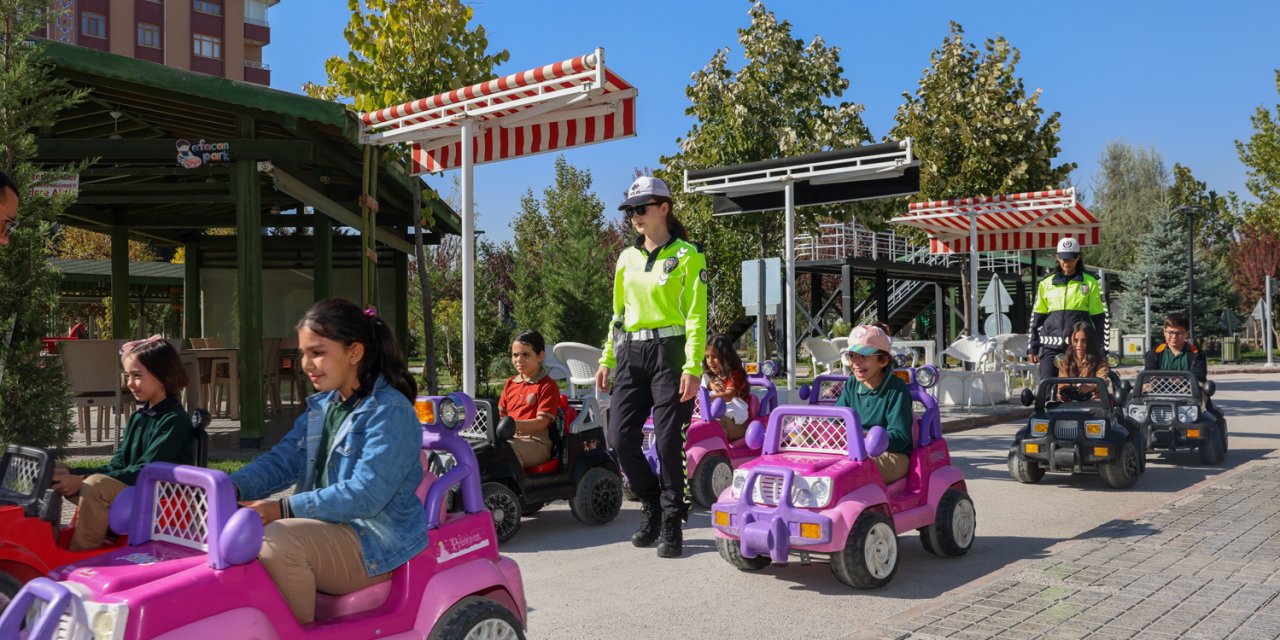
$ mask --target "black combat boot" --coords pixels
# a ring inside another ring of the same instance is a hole
[[[682,517],[677,514],[663,512],[661,519],[661,527],[657,555],[663,558],[674,558],[682,555]]]
[[[652,545],[659,536],[660,521],[662,514],[660,506],[657,500],[647,501],[642,501],[642,520],[640,526],[632,537],[632,544],[637,547],[646,547]]]

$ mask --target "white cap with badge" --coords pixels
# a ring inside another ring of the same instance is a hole
[[[671,199],[671,193],[665,182],[658,178],[650,176],[641,176],[634,181],[627,192],[627,197],[617,209],[621,210],[651,201],[655,197]]]
[[[1079,257],[1081,252],[1081,248],[1077,239],[1073,237],[1064,237],[1057,243],[1057,257],[1063,259],[1075,259]]]

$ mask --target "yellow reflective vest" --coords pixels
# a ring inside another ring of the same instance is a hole
[[[1058,272],[1047,276],[1039,282],[1032,317],[1029,345],[1029,353],[1038,355],[1041,348],[1057,351],[1065,350],[1069,345],[1071,327],[1079,321],[1091,322],[1103,345],[1108,338],[1108,318],[1101,294],[1101,284],[1095,276],[1081,269],[1069,277]]]

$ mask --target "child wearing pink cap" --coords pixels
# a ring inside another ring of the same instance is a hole
[[[885,483],[889,484],[907,475],[911,448],[912,400],[905,382],[893,375],[889,375],[892,362],[889,337],[880,327],[860,324],[851,331],[849,345],[843,357],[853,374],[845,385],[835,405],[849,407],[858,414],[864,430],[876,425],[885,428],[889,437],[889,448],[874,460]]]

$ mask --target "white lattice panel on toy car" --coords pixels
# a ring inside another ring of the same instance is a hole
[[[1192,397],[1192,378],[1187,376],[1149,376],[1144,378],[1143,389],[1143,394],[1165,396]]]
[[[652,449],[654,447],[655,439],[655,432],[651,429],[643,429],[642,450],[645,451]]]
[[[693,401],[693,408],[692,415],[694,419],[699,419],[710,420],[710,416],[704,416],[702,412],[701,399],[701,394],[699,394],[694,396]]]
[[[167,541],[178,545],[207,551],[207,522],[208,506],[206,492],[199,487],[164,481],[157,481],[154,486],[154,495],[151,518],[152,524],[151,539]]]
[[[846,381],[842,380],[823,380],[818,385],[818,402],[821,404],[833,403],[837,401],[843,390]]]
[[[824,453],[848,453],[845,422],[838,418],[793,415],[783,416],[778,451],[790,451]]]
[[[10,456],[3,480],[0,485],[4,489],[19,494],[32,495],[37,491],[36,482],[41,472],[41,460],[15,453]]]
[[[487,440],[490,422],[489,409],[490,405],[486,403],[477,403],[475,419],[471,425],[458,431],[459,435],[465,438],[472,439],[483,440]]]

